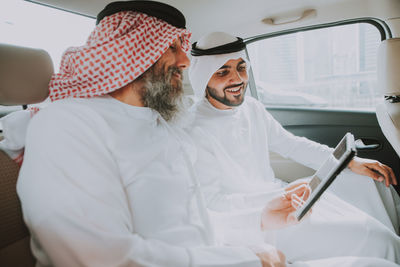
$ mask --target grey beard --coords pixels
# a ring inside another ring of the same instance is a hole
[[[178,68],[174,67],[169,67],[167,73],[161,72],[157,74],[155,69],[149,69],[149,72],[143,78],[145,82],[142,95],[142,100],[144,105],[155,110],[159,112],[162,117],[167,121],[169,121],[175,117],[179,110],[178,104],[181,100],[183,93],[182,83],[180,82],[175,86],[171,85],[171,80],[173,73],[177,71],[181,72]]]

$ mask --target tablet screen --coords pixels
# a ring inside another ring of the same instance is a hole
[[[342,138],[342,139],[337,146],[333,152],[329,157],[318,170],[314,175],[309,184],[311,191],[314,191],[319,184],[323,180],[319,177],[327,177],[329,174],[339,163],[340,158],[343,156],[346,150],[346,138]]]

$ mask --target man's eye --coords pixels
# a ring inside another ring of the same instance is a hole
[[[228,71],[223,71],[215,73],[218,74],[216,75],[221,77],[224,76],[228,74]]]
[[[246,71],[247,67],[246,69],[246,66],[241,66],[237,69],[240,71]]]

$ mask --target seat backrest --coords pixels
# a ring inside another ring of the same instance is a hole
[[[48,85],[53,71],[53,67],[51,59],[47,52],[43,50],[0,44],[0,105],[25,105],[40,102],[45,100],[48,94]],[[0,149],[0,266],[25,267],[35,266],[35,261],[30,249],[30,239],[29,232],[24,223],[19,200],[16,191],[16,186],[19,170],[19,165],[9,158],[9,156]]]
[[[48,88],[49,81],[53,73],[53,66],[51,58],[46,51],[40,49],[36,49],[4,44],[0,44],[0,105],[22,105],[36,103],[40,102],[46,99],[49,91]]]
[[[380,45],[378,52],[378,63],[377,67],[378,79],[378,85],[384,97],[383,102],[377,106],[376,113],[380,127],[385,136],[400,157],[400,38],[393,38],[383,41]]]

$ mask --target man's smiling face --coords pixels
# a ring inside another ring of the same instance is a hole
[[[233,107],[238,106],[243,103],[245,95],[246,88],[248,83],[248,76],[246,63],[243,59],[239,58],[240,59],[233,59],[228,61],[212,75],[211,79],[210,79],[206,89],[206,96],[210,103],[215,107],[219,109],[228,109]]]

